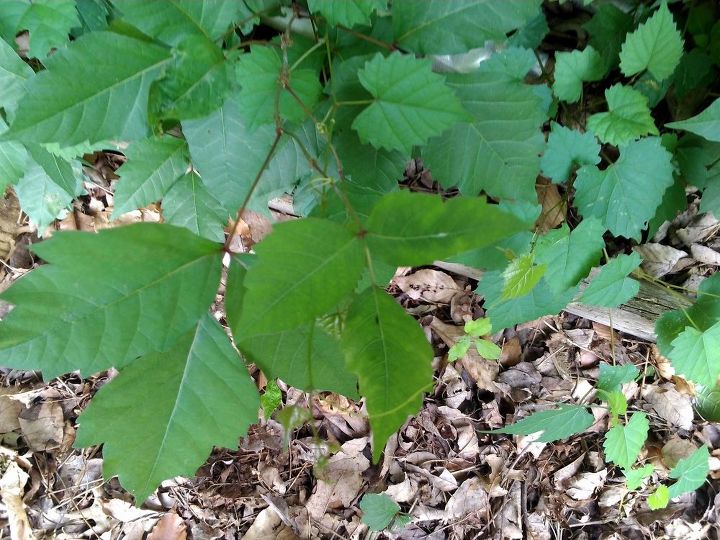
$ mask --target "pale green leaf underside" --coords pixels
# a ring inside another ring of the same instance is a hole
[[[492,433],[499,433],[525,435],[542,432],[537,440],[541,442],[551,442],[567,438],[572,435],[584,432],[594,421],[593,415],[588,412],[584,406],[572,405],[560,405],[558,409],[548,410],[534,413],[518,422],[500,429],[493,430]]]
[[[308,6],[313,13],[319,12],[326,20],[330,26],[336,26],[341,25],[350,28],[356,25],[369,25],[371,20],[370,17],[375,10],[384,9],[387,5],[387,0],[345,0],[341,2],[334,0],[308,0]]]
[[[357,73],[361,83],[372,95],[375,100],[354,119],[352,126],[358,133],[362,142],[368,142],[377,148],[402,151],[409,154],[413,146],[425,143],[429,137],[439,134],[456,123],[468,118],[459,100],[445,83],[443,77],[432,72],[430,60],[420,60],[410,56],[394,53],[387,57],[377,54]]]
[[[692,117],[682,121],[671,122],[664,125],[667,127],[688,131],[701,136],[710,141],[716,142],[720,142],[720,98],[714,100],[712,104],[700,113]]]
[[[572,103],[579,101],[582,94],[582,83],[588,81],[596,81],[602,78],[604,74],[604,65],[601,57],[593,47],[589,46],[582,51],[560,52],[555,54],[556,61],[554,75],[555,81],[553,85],[553,91],[560,100]]]
[[[631,417],[629,422],[625,425],[619,424],[614,426],[606,433],[604,443],[605,455],[607,460],[625,469],[629,469],[635,462],[646,440],[649,427],[649,422],[646,415],[641,412],[636,412]]]
[[[619,160],[603,171],[594,166],[584,166],[578,170],[575,184],[576,194],[575,203],[582,215],[587,218],[593,216],[600,218],[607,229],[616,235],[632,238],[638,238],[647,221],[653,217],[662,200],[663,193],[673,182],[673,169],[670,153],[665,150],[658,138],[644,138],[621,147]]]
[[[257,419],[259,397],[255,385],[219,323],[208,314],[203,315],[195,327],[180,337],[172,348],[164,353],[150,353],[136,360],[123,369],[117,377],[101,389],[81,416],[76,444],[80,446],[103,444],[103,465],[105,477],[118,476],[123,486],[135,495],[137,504],[142,503],[163,480],[177,476],[192,477],[207,458],[213,447],[237,448],[238,440]]]
[[[371,287],[355,299],[351,306],[341,344],[345,353],[348,368],[358,376],[361,395],[365,396],[373,437],[373,460],[377,461],[383,450],[387,439],[402,426],[409,416],[419,412],[423,399],[423,393],[432,388],[432,350],[419,326],[392,297],[377,287]]]
[[[183,139],[166,135],[139,140],[131,144],[126,153],[128,160],[116,171],[120,178],[115,193],[115,205],[113,209],[113,218],[117,218],[129,211],[144,207],[148,204],[159,200],[180,176],[184,174],[189,164],[187,143]]]
[[[503,273],[504,283],[501,299],[510,299],[520,297],[526,295],[535,287],[546,272],[547,266],[543,264],[537,266],[531,253],[512,260]]]
[[[669,494],[670,498],[674,498],[686,493],[693,491],[703,485],[709,472],[709,460],[710,454],[707,446],[703,445],[694,452],[688,457],[680,460],[676,466],[670,471],[669,476],[677,480],[669,489]]]
[[[108,32],[94,32],[85,35],[58,52],[47,61],[47,70],[32,77],[27,84],[27,95],[19,103],[14,120],[4,138],[39,143],[57,142],[66,146],[112,139],[131,140],[147,135],[147,104],[150,84],[170,58],[170,52],[162,47],[122,35]]]
[[[243,340],[253,336],[295,328],[328,312],[352,292],[358,281],[364,267],[363,253],[357,237],[340,225],[314,218],[307,218],[302,220],[279,223],[273,228],[273,232],[256,247],[257,261],[248,272],[244,282],[246,290],[243,300],[242,314],[237,324],[233,326],[237,340]]]
[[[670,497],[669,490],[666,485],[660,484],[662,485],[658,485],[654,492],[647,498],[647,502],[648,506],[651,510],[658,510],[667,507]]]
[[[617,145],[623,144],[648,134],[656,135],[659,133],[655,125],[648,106],[647,98],[639,92],[631,88],[616,84],[604,92],[608,104],[609,112],[603,112],[594,114],[588,118],[587,126],[602,142]]]
[[[720,374],[720,323],[717,323],[706,330],[702,332],[693,327],[689,326],[672,341],[672,348],[669,357],[675,370],[690,380],[699,384],[710,387],[714,386]]]
[[[545,151],[541,159],[541,167],[544,175],[550,177],[554,183],[560,183],[568,180],[574,166],[595,165],[600,162],[600,147],[594,135],[590,132],[582,133],[553,122]]]
[[[218,286],[222,256],[217,244],[199,238],[188,231],[168,225],[143,223],[102,231],[96,234],[74,232],[56,233],[53,238],[34,247],[37,254],[50,263],[35,270],[3,293],[2,299],[17,306],[0,324],[0,356],[3,365],[26,370],[41,370],[47,379],[78,369],[85,376],[113,366],[120,367],[151,350],[166,350],[197,321],[213,300]]]
[[[178,179],[163,197],[162,210],[164,221],[170,224],[185,228],[202,237],[221,244],[225,238],[223,229],[228,220],[228,214],[217,199],[210,194],[198,175],[190,172]]]
[[[397,266],[410,266],[426,264],[479,247],[490,245],[526,228],[525,224],[509,214],[502,211],[495,205],[490,205],[482,198],[456,197],[443,202],[437,197],[404,191],[386,195],[375,207],[369,218],[366,239],[372,253]]]
[[[624,75],[629,77],[647,69],[657,81],[662,81],[672,75],[680,61],[683,51],[683,40],[677,28],[667,5],[663,2],[658,10],[646,21],[627,37],[620,50],[620,67]]]
[[[641,261],[639,254],[634,252],[628,255],[621,255],[608,261],[593,278],[582,294],[581,299],[582,303],[604,307],[615,307],[626,302],[635,296],[639,290],[639,282],[628,275],[639,266]]]

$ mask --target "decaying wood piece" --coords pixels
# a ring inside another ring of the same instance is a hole
[[[564,311],[611,327],[619,331],[634,337],[652,342],[656,342],[655,322],[665,312],[691,306],[691,300],[679,295],[672,294],[666,288],[648,281],[640,280],[640,290],[636,297],[616,308],[604,308],[575,302],[568,305]],[[460,264],[436,261],[434,265],[445,270],[477,280],[483,276],[481,270]]]

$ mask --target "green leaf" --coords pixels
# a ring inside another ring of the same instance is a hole
[[[203,237],[215,242],[222,243],[225,238],[223,230],[228,221],[228,215],[218,200],[210,194],[196,173],[188,173],[177,180],[163,197],[162,210],[164,221],[170,224],[186,228],[199,236]]]
[[[186,142],[179,138],[166,135],[159,137],[139,140],[131,144],[126,153],[128,160],[116,171],[120,178],[115,193],[115,204],[112,217],[116,218],[129,211],[143,207],[162,198],[179,177],[185,173],[189,165],[188,156],[188,148]]]
[[[582,51],[576,50],[569,52],[557,52],[555,56],[556,61],[555,65],[553,91],[559,100],[571,103],[577,102],[581,98],[583,87],[583,82],[600,80],[604,75],[604,65],[601,57],[593,47],[588,46]]]
[[[402,191],[386,195],[375,207],[368,221],[366,240],[371,251],[376,255],[397,266],[415,266],[424,264],[475,248],[490,245],[525,228],[523,223],[480,198],[456,197],[443,202],[440,198],[423,194]]]
[[[647,221],[653,217],[656,209],[661,202],[664,191],[673,183],[673,167],[671,161],[672,155],[662,147],[659,138],[646,138],[620,147],[620,159],[603,171],[593,166],[584,166],[578,170],[575,185],[576,192],[575,203],[582,215],[586,218],[594,216],[602,220],[605,227],[615,235],[638,239]]]
[[[23,177],[29,164],[29,156],[24,146],[20,143],[9,141],[0,141],[0,190],[3,194],[7,186],[14,184]],[[0,117],[0,134],[4,133],[8,128],[6,123]]]
[[[29,0],[5,0],[0,3],[0,35],[4,41],[13,45],[17,34],[20,20],[27,10],[30,4]]]
[[[479,337],[484,336],[490,334],[492,330],[492,326],[491,321],[487,318],[483,318],[467,321],[464,326],[464,331],[470,336],[475,337]]]
[[[606,401],[607,401],[611,416],[611,423],[616,424],[618,420],[618,416],[623,415],[627,412],[628,401],[621,391],[613,391],[604,396]]]
[[[174,46],[190,35],[199,35],[213,41],[221,37],[238,18],[241,3],[234,0],[167,0],[157,3],[144,0],[122,0],[116,7],[121,11],[123,19],[139,29],[147,35]]]
[[[499,360],[502,350],[502,349],[494,343],[486,339],[480,339],[475,342],[477,353],[483,358],[490,360]]]
[[[372,531],[381,531],[387,528],[393,521],[400,511],[400,506],[388,496],[384,494],[376,494],[368,493],[363,496],[359,506],[363,513],[362,522]]]
[[[259,398],[255,385],[219,323],[208,314],[203,316],[193,329],[183,334],[172,348],[163,353],[150,353],[136,360],[120,371],[119,375],[100,390],[79,419],[80,427],[76,441],[80,447],[103,443],[103,468],[106,477],[118,475],[123,486],[135,495],[138,504],[145,500],[163,480],[177,476],[193,476],[214,447],[237,448],[238,440],[257,419]]]
[[[31,78],[27,84],[27,94],[18,107],[9,131],[3,136],[4,140],[14,139],[38,143],[56,142],[69,146],[81,143],[115,139],[130,140],[147,135],[147,104],[150,84],[170,57],[169,52],[158,46],[122,35],[106,32],[93,32],[83,36],[55,54],[46,62],[47,70]]]
[[[403,49],[420,54],[449,54],[465,52],[473,48],[483,47],[488,40],[501,42],[505,40],[508,33],[525,25],[540,13],[540,0],[504,0],[500,3],[489,0],[458,0],[451,2],[444,0],[393,0],[392,7],[393,30],[396,43]]]
[[[641,412],[636,412],[631,417],[629,422],[625,425],[619,424],[614,426],[606,433],[605,437],[604,446],[606,459],[624,469],[629,469],[635,462],[647,438],[649,427],[649,422],[646,415]]]
[[[592,165],[597,165],[600,161],[599,153],[600,147],[594,135],[589,132],[583,133],[552,122],[551,129],[546,148],[541,160],[541,166],[544,175],[551,178],[553,182],[558,183],[566,181],[570,176],[573,166]]]
[[[296,388],[306,391],[330,391],[352,398],[357,398],[357,378],[346,370],[344,357],[337,340],[315,323],[310,323],[299,328],[256,336],[238,343],[240,350],[269,377],[276,377]]]
[[[605,307],[616,307],[635,297],[639,290],[639,282],[627,276],[640,265],[641,259],[638,253],[634,252],[628,255],[620,255],[608,261],[592,279],[581,295],[581,301],[587,304]]]
[[[678,64],[683,52],[683,39],[665,2],[663,2],[658,10],[632,33],[628,35],[620,50],[620,68],[624,75],[629,77],[647,69],[657,81],[661,81],[671,76]]]
[[[222,107],[204,119],[183,121],[182,126],[188,145],[194,168],[199,172],[208,191],[221,202],[228,213],[234,214],[245,199],[255,177],[260,169],[275,137],[274,126],[262,126],[253,133],[248,130],[242,120],[240,103],[235,96],[231,96],[225,102]],[[266,171],[263,177],[263,181],[270,172]]]
[[[653,465],[648,464],[636,469],[632,468],[622,471],[626,479],[626,486],[628,490],[635,490],[641,487],[643,481],[651,476],[654,471]]]
[[[468,352],[472,344],[472,339],[468,336],[461,336],[450,348],[448,352],[448,362],[453,362],[464,357]]]
[[[384,291],[376,287],[370,287],[353,301],[341,340],[348,368],[358,376],[361,395],[365,397],[372,430],[373,461],[377,462],[389,437],[411,416],[420,410],[423,400],[423,393],[431,389],[433,380],[431,363],[433,352],[420,326]]]
[[[685,120],[667,123],[665,126],[675,129],[679,129],[691,132],[701,136],[710,141],[720,142],[720,98],[713,100],[713,103],[699,114]]]
[[[669,472],[669,477],[678,480],[669,487],[669,497],[674,498],[686,493],[692,492],[703,485],[709,472],[709,451],[707,446],[703,446],[694,451],[689,457],[681,459],[675,467]]]
[[[550,30],[544,13],[541,11],[537,15],[526,24],[515,32],[507,41],[508,47],[518,47],[532,50],[538,48]]]
[[[29,30],[29,45],[28,56],[37,58],[43,61],[51,48],[60,48],[67,44],[70,30],[80,24],[74,0],[33,0],[18,23],[17,30]]]
[[[670,498],[669,491],[667,486],[660,484],[662,485],[658,485],[654,492],[647,498],[648,507],[652,510],[658,510],[667,507]]]
[[[539,154],[543,152],[544,142],[541,128],[546,119],[541,97],[534,91],[534,87],[524,83],[523,79],[536,60],[530,50],[511,49],[503,53],[499,53],[481,64],[477,71],[469,74],[453,74],[448,76],[448,83],[461,100],[462,104],[473,116],[472,123],[458,123],[438,137],[432,138],[422,150],[423,161],[443,187],[448,188],[457,185],[463,194],[476,196],[482,189],[491,196],[503,199],[519,199],[536,202],[535,182],[539,171]]]
[[[599,368],[599,376],[596,386],[597,390],[603,391],[609,393],[620,391],[623,384],[628,383],[636,379],[639,373],[638,369],[632,364],[614,365],[610,365],[605,362],[601,362]]]
[[[649,110],[646,97],[639,92],[623,85],[616,84],[605,91],[605,96],[608,104],[609,112],[597,113],[589,117],[587,121],[587,128],[596,134],[602,142],[617,145],[623,144],[648,134],[658,135],[658,131]]]
[[[612,4],[603,3],[597,6],[597,10],[591,19],[583,25],[590,35],[589,44],[600,53],[603,60],[605,73],[618,64],[618,56],[624,39],[627,33],[633,29],[633,18]]]
[[[26,93],[26,88],[27,82],[34,74],[32,68],[21,59],[12,47],[3,40],[0,39],[0,95],[2,95],[2,107],[8,112],[14,112],[17,103]]]
[[[441,133],[456,123],[467,119],[467,114],[457,98],[445,83],[443,77],[432,72],[430,60],[420,60],[408,55],[394,53],[387,57],[377,54],[358,72],[359,81],[376,99],[354,119],[352,126],[358,133],[363,144],[368,142],[377,148],[402,151],[408,155],[413,146],[424,144],[430,137]]]
[[[82,175],[80,165],[77,161],[69,162],[53,155],[36,145],[27,145],[27,152],[32,159],[25,162],[26,166],[25,173],[16,185],[15,190],[24,211],[37,226],[41,236],[44,231],[70,204],[74,198],[84,192],[82,185]]]
[[[678,98],[685,98],[690,91],[709,85],[713,82],[715,75],[712,58],[699,48],[695,48],[688,53],[684,54],[672,78],[672,83],[676,94]]]
[[[106,30],[108,26],[108,19],[112,11],[112,7],[109,0],[77,0],[77,10],[81,28],[83,32],[96,31]]]
[[[520,435],[526,435],[543,432],[538,438],[538,442],[551,442],[567,438],[572,435],[584,432],[594,421],[593,415],[588,412],[584,406],[563,404],[557,409],[536,412],[514,424],[498,429],[490,431],[490,433],[500,433]]]
[[[151,351],[167,350],[198,321],[215,297],[220,275],[222,254],[218,245],[198,237],[185,230],[168,225],[142,223],[134,225],[104,230],[96,234],[73,232],[56,233],[51,239],[34,246],[35,252],[50,264],[38,268],[2,294],[2,299],[17,306],[0,324],[0,345],[4,365],[24,370],[41,370],[47,379],[76,370],[87,376],[112,366],[120,368],[136,358]]]
[[[202,36],[189,36],[178,44],[174,51],[173,59],[162,78],[153,83],[150,96],[152,112],[160,118],[179,120],[205,117],[220,107],[234,84],[234,67],[227,61],[221,49],[213,42]]]
[[[555,292],[559,293],[575,285],[588,274],[591,268],[597,264],[605,244],[603,238],[605,228],[597,218],[586,218],[572,231],[565,225],[560,229],[552,230],[537,241],[535,252],[535,256],[538,263],[546,265],[551,271],[545,275],[545,281]]]
[[[308,0],[308,6],[313,13],[319,12],[326,20],[330,26],[336,26],[341,25],[350,28],[356,25],[362,25],[366,26],[370,25],[372,13],[377,10],[384,10],[387,6],[387,0],[346,0],[342,2],[338,2],[334,0]]]
[[[546,272],[547,268],[546,264],[534,265],[534,256],[531,252],[526,255],[513,259],[503,272],[504,284],[501,297],[503,299],[510,299],[523,296],[533,290]]]
[[[311,69],[295,69],[287,73],[289,87],[303,103],[304,107],[282,86],[281,77],[283,62],[280,51],[268,46],[252,46],[250,52],[242,55],[237,63],[237,79],[241,86],[239,100],[242,116],[248,129],[253,130],[264,124],[274,123],[275,105],[277,99],[279,106],[279,114],[283,119],[300,122],[307,116],[305,109],[312,110],[318,101],[322,89],[316,73]]]
[[[272,233],[256,246],[257,261],[248,272],[244,282],[246,288],[241,318],[233,327],[236,339],[241,341],[251,337],[295,328],[327,313],[351,293],[357,284],[364,267],[363,252],[357,237],[347,229],[330,221],[313,218],[280,223],[274,226]]]
[[[705,386],[714,386],[720,374],[720,321],[703,331],[688,325],[672,342],[672,349],[668,357],[676,371],[692,381]]]
[[[260,404],[263,410],[264,416],[266,420],[270,418],[274,412],[282,403],[282,391],[274,380],[270,379],[267,383],[265,390],[260,397]]]

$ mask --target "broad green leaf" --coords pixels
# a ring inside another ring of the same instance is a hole
[[[629,77],[647,69],[657,81],[661,81],[671,76],[678,64],[683,52],[683,39],[665,2],[663,2],[657,11],[634,31],[628,35],[620,50],[620,68],[624,75]]]
[[[200,178],[194,173],[189,173],[180,177],[167,192],[163,198],[162,205],[162,212],[165,223],[187,228],[194,233],[215,242],[222,243],[225,238],[223,230],[228,221],[228,215],[221,204],[207,189]]]
[[[421,328],[395,300],[378,287],[371,287],[353,300],[341,340],[348,368],[358,376],[360,392],[366,399],[368,413],[372,430],[373,461],[377,462],[389,437],[400,428],[407,418],[420,410],[425,392],[431,389],[433,380],[431,363],[433,352]]]
[[[274,380],[269,380],[263,393],[260,397],[260,404],[263,410],[264,416],[266,420],[270,418],[275,411],[279,408],[282,403],[282,391]]]
[[[448,352],[448,362],[453,362],[464,357],[468,352],[472,344],[472,339],[468,336],[461,336],[450,348]]]
[[[112,6],[109,0],[77,0],[77,11],[83,33],[89,31],[98,31],[105,30],[108,26],[108,20],[112,11]]]
[[[535,182],[539,171],[539,154],[543,152],[544,142],[541,128],[546,119],[541,97],[522,80],[535,61],[532,51],[511,49],[482,63],[477,71],[469,74],[448,75],[448,83],[473,117],[472,123],[458,123],[441,135],[431,139],[422,150],[423,161],[430,169],[434,178],[447,188],[457,185],[463,194],[476,196],[482,190],[491,196],[503,199],[519,199],[536,202]]]
[[[597,218],[585,218],[571,233],[566,224],[560,229],[552,230],[538,240],[535,251],[535,256],[538,263],[546,265],[550,270],[544,277],[546,283],[557,293],[561,292],[578,284],[598,262],[605,244],[603,238],[605,228]]]
[[[508,47],[518,47],[532,50],[538,48],[550,30],[545,16],[542,10],[526,24],[511,35],[507,42]]]
[[[81,167],[77,161],[69,162],[53,155],[36,145],[27,145],[27,152],[31,159],[25,162],[26,166],[25,173],[19,180],[15,188],[16,193],[24,211],[37,226],[41,237],[45,230],[70,204],[75,197],[83,193]],[[0,143],[1,146],[8,143]]]
[[[387,57],[377,54],[358,73],[359,81],[376,99],[354,119],[352,126],[358,133],[363,144],[368,142],[377,148],[402,151],[408,155],[413,146],[424,144],[428,138],[441,133],[454,124],[468,118],[460,102],[447,85],[442,76],[432,72],[430,60],[420,60],[408,55],[394,53]]]
[[[627,412],[628,403],[624,394],[620,391],[613,391],[604,396],[605,400],[607,401],[611,417],[611,421],[614,425],[618,420],[618,416],[623,415]]]
[[[604,64],[600,55],[593,47],[587,46],[583,51],[576,50],[569,52],[557,52],[555,56],[555,65],[553,91],[559,100],[571,103],[577,102],[581,98],[583,87],[583,82],[596,81],[601,79],[604,75]]]
[[[252,183],[270,149],[275,136],[274,126],[262,126],[253,133],[249,131],[242,120],[240,103],[235,96],[230,96],[221,107],[206,118],[195,120],[182,121],[183,132],[187,140],[194,168],[199,172],[208,191],[221,202],[228,213],[234,214],[245,199]]]
[[[677,97],[683,99],[690,91],[703,87],[708,86],[713,82],[715,75],[712,58],[700,48],[695,48],[688,53],[684,54],[672,78],[672,84]]]
[[[607,460],[625,469],[629,469],[635,462],[647,438],[649,427],[649,422],[646,415],[641,412],[636,412],[631,416],[630,420],[626,425],[618,424],[612,427],[606,434],[603,446],[605,451],[605,456]]]
[[[214,447],[237,448],[238,441],[257,420],[259,397],[254,383],[222,328],[210,315],[205,314],[194,328],[180,336],[174,346],[164,353],[154,352],[137,359],[120,371],[119,375],[101,389],[81,416],[76,444],[81,447],[103,443],[103,465],[105,477],[118,476],[123,486],[135,495],[137,505],[145,500],[163,480],[177,476],[191,477],[204,462]]]
[[[115,204],[112,217],[117,218],[125,213],[145,206],[162,198],[175,181],[186,172],[189,164],[187,143],[182,139],[166,135],[139,140],[131,144],[126,153],[128,160],[116,171],[120,178],[115,193]]]
[[[491,430],[491,433],[500,433],[520,435],[526,435],[543,432],[537,439],[541,442],[551,442],[567,438],[572,435],[584,432],[594,421],[593,415],[588,412],[584,406],[563,404],[557,409],[536,412],[518,422],[500,429]]]
[[[703,485],[709,472],[709,451],[707,446],[703,445],[694,452],[688,457],[680,460],[676,466],[670,471],[669,477],[678,480],[669,487],[669,497],[674,498],[686,493],[692,492]]]
[[[655,215],[648,223],[648,238],[653,238],[656,233],[665,222],[674,220],[678,215],[682,211],[687,207],[687,196],[685,190],[685,183],[676,175],[673,184],[665,190],[662,201],[656,210]],[[708,211],[703,209],[703,202],[701,199],[701,212]]]
[[[147,352],[167,350],[198,321],[215,297],[220,275],[222,255],[218,245],[196,236],[186,230],[163,224],[140,223],[135,225],[104,230],[96,234],[73,232],[56,233],[51,239],[34,246],[34,252],[50,263],[33,271],[2,294],[2,299],[17,306],[0,324],[0,357],[3,365],[26,370],[41,370],[47,379],[76,370],[87,376],[112,366],[119,368]]]
[[[620,391],[623,384],[628,383],[636,379],[639,373],[638,369],[633,364],[613,365],[608,364],[605,362],[601,362],[599,368],[599,376],[595,389],[609,393]]]
[[[307,117],[306,109],[312,111],[320,96],[322,89],[316,73],[311,69],[297,69],[290,71],[287,66],[288,85],[302,103],[302,105],[284,88],[281,81],[283,68],[282,54],[276,49],[268,46],[252,46],[250,52],[242,55],[237,63],[237,78],[241,88],[239,99],[241,114],[248,128],[254,130],[264,124],[272,124],[275,116],[275,102],[279,104],[279,114],[283,119],[300,122]]]
[[[38,58],[43,62],[51,48],[60,48],[67,44],[71,28],[79,25],[78,13],[76,9],[75,0],[34,0],[23,15],[18,24],[17,30],[29,30],[29,45],[28,56]]]
[[[326,220],[308,218],[301,220],[285,222],[275,225],[272,233],[256,246],[257,261],[249,270],[244,280],[246,291],[243,300],[242,314],[234,328],[236,340],[241,341],[251,337],[295,328],[328,312],[349,295],[357,284],[364,266],[363,252],[357,237],[346,228]]]
[[[319,12],[326,20],[330,26],[336,26],[341,25],[350,28],[356,25],[370,25],[371,20],[370,17],[374,11],[387,8],[387,0],[347,0],[340,2],[333,0],[308,0],[308,6],[313,13]]]
[[[123,19],[139,29],[147,35],[174,46],[189,35],[200,35],[214,41],[221,37],[237,19],[240,12],[240,2],[233,0],[164,0],[160,2],[149,2],[145,0],[123,0],[115,4],[117,9],[121,12]]]
[[[618,56],[626,34],[633,29],[633,19],[631,15],[625,13],[613,4],[604,3],[597,6],[597,10],[591,19],[583,25],[590,35],[589,43],[601,56],[603,60],[605,73],[617,65],[619,60]]]
[[[676,371],[692,381],[705,386],[713,386],[720,375],[720,322],[703,331],[688,325],[672,342],[672,349],[668,357]]]
[[[234,67],[226,61],[222,50],[213,42],[202,36],[191,35],[182,40],[175,49],[173,59],[162,78],[154,82],[150,92],[151,104],[151,113],[159,118],[181,120],[205,117],[220,107],[234,84]]]
[[[654,471],[654,465],[648,464],[636,469],[635,468],[625,469],[622,472],[626,479],[626,486],[628,490],[635,490],[641,487],[643,481],[651,476]]]
[[[663,193],[673,182],[673,167],[671,161],[671,154],[663,148],[658,138],[645,138],[620,147],[620,159],[603,171],[594,166],[584,166],[578,170],[575,185],[576,192],[575,203],[580,212],[586,219],[593,216],[601,219],[605,227],[615,235],[638,239],[647,221],[653,217],[656,209],[662,201]]]
[[[381,531],[387,528],[393,521],[400,511],[400,506],[386,494],[378,494],[368,493],[363,496],[359,506],[363,513],[362,522],[372,531]]]
[[[27,169],[29,158],[28,154],[24,146],[20,143],[9,141],[0,141],[0,192],[4,192],[7,186],[14,184],[23,177]],[[0,134],[4,133],[8,129],[6,123],[0,117]]]
[[[495,360],[499,359],[502,351],[496,344],[488,340],[484,339],[478,339],[475,343],[476,349],[479,355],[483,358],[490,360]]]
[[[510,299],[523,296],[529,293],[538,283],[546,272],[547,268],[546,264],[535,265],[534,255],[530,253],[523,256],[513,259],[503,272],[504,284],[501,297],[503,299]]]
[[[14,44],[20,20],[27,10],[30,4],[30,0],[5,0],[0,3],[0,35],[4,41],[10,44]]]
[[[423,194],[400,191],[385,196],[375,207],[368,221],[366,240],[372,253],[397,266],[412,266],[421,265],[475,248],[490,245],[525,228],[523,223],[480,198],[456,197],[443,202],[440,198]]]
[[[497,330],[507,328],[516,324],[532,320],[545,315],[558,313],[565,308],[572,299],[576,291],[575,287],[569,289],[558,294],[552,291],[543,278],[538,283],[528,294],[517,298],[503,299],[502,294],[505,284],[502,271],[492,271],[485,273],[477,288],[477,292],[485,297],[485,308],[494,325]]]
[[[712,142],[689,132],[681,138],[673,151],[683,180],[692,185],[704,189],[720,179],[720,142]]]
[[[589,132],[583,133],[552,122],[551,131],[541,161],[542,173],[556,183],[560,183],[569,179],[573,166],[592,165],[597,165],[600,161],[599,153],[601,148],[594,135]]]
[[[492,326],[491,321],[487,318],[483,318],[467,321],[464,326],[464,331],[470,336],[475,337],[479,337],[484,336],[490,334],[492,330]]]
[[[669,502],[670,496],[668,487],[662,484],[658,485],[654,492],[647,498],[648,507],[652,510],[658,510],[664,508],[666,508]]]
[[[508,33],[525,25],[540,13],[540,0],[504,0],[500,2],[489,0],[457,0],[450,2],[443,0],[393,0],[392,5],[393,29],[396,43],[402,48],[420,54],[449,54],[465,52],[473,48],[483,47],[488,40],[501,42],[505,40]]]
[[[2,97],[2,107],[8,112],[13,112],[18,101],[25,95],[27,82],[34,74],[32,68],[20,58],[13,48],[0,38],[0,94]]]
[[[587,126],[602,142],[617,145],[623,144],[648,134],[658,135],[658,131],[648,108],[647,98],[638,91],[620,84],[616,84],[605,91],[605,96],[608,104],[609,112],[595,113],[587,119]]]
[[[620,255],[608,261],[592,279],[581,295],[581,301],[587,304],[605,307],[616,307],[635,297],[639,290],[639,282],[627,276],[640,265],[641,259],[638,253],[634,252],[628,255]]]
[[[239,349],[269,377],[278,378],[296,388],[306,391],[330,391],[353,398],[357,397],[357,378],[346,370],[344,356],[336,339],[326,332],[320,325],[312,322],[298,328],[254,336],[238,343]],[[233,320],[229,323],[234,327]]]
[[[667,123],[665,126],[675,129],[679,129],[691,132],[701,136],[710,141],[720,142],[720,98],[713,100],[713,103],[699,114],[685,120]]]
[[[47,62],[47,70],[32,77],[27,84],[27,94],[19,104],[9,131],[3,136],[4,140],[15,139],[38,143],[56,142],[69,146],[81,143],[115,139],[129,140],[144,137],[147,133],[147,104],[150,84],[170,58],[170,52],[159,46],[122,35],[106,32],[92,32],[81,37],[53,55]]]

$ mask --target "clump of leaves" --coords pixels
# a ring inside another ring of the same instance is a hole
[[[16,307],[0,325],[0,364],[41,371],[46,378],[77,370],[86,376],[114,366],[121,374],[97,394],[79,421],[78,445],[104,444],[104,467],[142,502],[165,477],[193,474],[214,445],[232,447],[256,419],[261,400],[244,364],[253,361],[270,381],[278,378],[304,391],[331,391],[366,399],[375,461],[389,438],[419,408],[433,381],[431,348],[418,324],[383,289],[388,269],[454,258],[485,269],[478,291],[496,330],[559,311],[572,299],[610,308],[637,294],[637,254],[609,258],[582,292],[578,285],[602,259],[605,234],[636,240],[682,206],[685,183],[715,193],[720,111],[707,82],[720,64],[717,22],[693,15],[694,6],[637,6],[626,13],[609,4],[589,10],[587,47],[556,53],[554,74],[534,54],[548,30],[540,0],[417,2],[409,0],[347,2],[270,0],[123,0],[56,1],[0,3],[0,105],[0,187],[13,186],[26,213],[41,231],[84,193],[81,155],[115,147],[109,140],[129,143],[114,200],[115,216],[161,199],[164,224],[137,224],[94,234],[62,232],[33,248],[46,263],[1,295]],[[659,346],[685,377],[710,387],[720,373],[718,278],[706,279],[693,308],[665,315],[658,323]],[[650,472],[633,468],[649,425],[642,412],[629,414],[619,386],[631,373],[605,370],[597,390],[613,413],[605,447],[608,459],[624,469],[629,485],[638,485]],[[248,209],[267,213],[270,197],[295,191],[302,219],[278,224],[252,255],[232,255],[226,223]],[[586,430],[593,418],[582,405],[566,405],[530,416],[502,433],[542,432],[544,441]],[[541,171],[571,195],[577,217],[548,232],[534,227],[541,210],[534,184]],[[439,196],[401,191],[398,182],[410,156],[420,156],[442,188],[456,187],[461,195],[443,201]],[[499,51],[473,71],[443,74],[433,71],[432,56],[466,52],[493,40]],[[667,496],[699,487],[706,472],[707,448],[677,465]],[[460,348],[473,345],[488,359],[498,355],[487,319],[470,322]],[[227,254],[231,254],[224,305],[232,340],[209,313]],[[283,31],[259,30],[261,16],[284,13],[291,21]],[[27,29],[31,48],[23,58],[16,49],[15,35]],[[576,102],[588,109],[587,119],[558,114]],[[691,90],[701,96],[691,106],[666,97]],[[278,401],[271,385],[261,399],[267,415]],[[596,87],[607,88],[601,101],[586,99]],[[718,212],[713,197],[706,197],[702,210]],[[677,17],[692,19],[684,34],[678,30]],[[660,487],[651,502],[658,507],[667,497]]]

